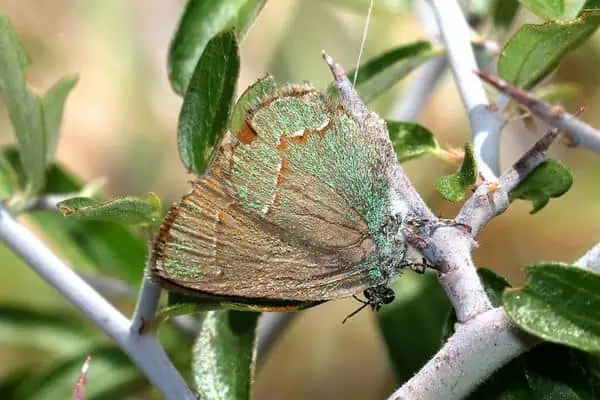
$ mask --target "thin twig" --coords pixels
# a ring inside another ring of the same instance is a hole
[[[498,183],[488,183],[480,185],[477,189],[474,194],[464,205],[456,218],[456,222],[470,227],[472,236],[475,237],[492,218],[502,213],[507,209],[509,204],[508,193],[512,190],[528,175],[538,166],[546,160],[546,154],[551,144],[555,141],[558,136],[558,129],[553,129],[547,133],[508,170],[502,175]]]
[[[426,102],[431,96],[447,67],[448,63],[446,57],[440,57],[429,61],[424,64],[417,77],[403,93],[398,103],[394,107],[391,113],[392,120],[407,121],[412,121],[417,119],[421,112]]]
[[[488,181],[495,181],[500,172],[499,161],[499,146],[500,134],[504,121],[499,114],[490,110],[488,100],[482,84],[472,72],[478,69],[471,44],[471,36],[468,24],[456,0],[430,0],[436,16],[442,39],[447,49],[448,57],[459,92],[466,109],[467,109],[473,133],[473,143],[481,175]]]
[[[549,104],[534,97],[528,93],[511,85],[507,82],[501,79],[482,72],[477,72],[481,79],[490,84],[516,101],[530,110],[535,115],[549,124],[567,133],[569,139],[568,144],[573,147],[583,147],[596,153],[600,153],[600,132],[584,122],[574,115],[569,113],[562,107]]]
[[[8,213],[4,207],[0,207],[0,238],[10,249],[27,263],[39,275],[55,288],[70,302],[107,334],[120,348],[124,350],[150,381],[167,399],[180,400],[194,400],[195,397],[169,359],[154,335],[138,335],[130,332],[130,321],[64,263],[47,247],[26,228],[19,223]]]
[[[73,395],[73,400],[85,400],[85,390],[87,378],[91,362],[91,356],[87,356],[82,367],[78,378],[74,386]]]
[[[156,314],[162,290],[160,287],[153,282],[150,276],[150,262],[151,258],[149,256],[144,269],[144,275],[135,310],[132,318],[131,329],[134,333],[143,334],[149,331],[154,324],[156,319]],[[152,252],[152,244],[149,240],[148,247],[148,253]]]
[[[417,120],[429,98],[431,97],[448,66],[448,62],[446,56],[444,56],[427,61],[420,69],[417,76],[402,93],[398,101],[392,108],[390,115],[393,120],[406,121],[412,121]],[[427,33],[432,43],[438,44],[439,38],[439,31],[432,8],[427,2],[419,1],[414,4],[415,11],[422,26]]]

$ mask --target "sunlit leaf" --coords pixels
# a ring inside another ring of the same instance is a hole
[[[520,87],[527,89],[531,87],[540,80],[555,67],[560,60],[567,52],[575,49],[595,31],[600,23],[600,11],[584,11],[579,17],[564,21],[553,21],[538,25],[527,24],[521,27],[512,37],[503,49],[498,62],[498,70],[500,77]]]
[[[186,7],[170,46],[168,60],[169,78],[174,91],[181,95],[185,93],[201,55],[210,39],[218,33],[227,29],[234,28],[241,39],[265,5],[266,0],[227,0],[211,1],[189,0]]]
[[[399,162],[403,162],[420,157],[425,155],[433,153],[440,147],[432,133],[421,125],[416,123],[406,122],[387,121],[387,125],[390,137]]]
[[[239,70],[239,58],[237,41],[233,30],[217,35],[208,42],[197,64],[187,90],[179,117],[178,134],[178,146],[181,159],[185,167],[190,171],[198,175],[202,174],[206,165],[207,158],[212,148],[219,140],[226,130],[232,105],[234,99]]]
[[[57,204],[58,208],[66,216],[70,218],[89,220],[111,221],[128,224],[155,225],[160,222],[161,210],[162,212],[160,201],[156,195],[152,193],[147,198],[133,197],[124,197],[107,201],[98,201],[100,200],[84,197],[72,197]]]
[[[58,81],[41,99],[45,126],[46,146],[46,160],[48,164],[53,162],[56,149],[59,137],[59,131],[62,119],[65,102],[68,95],[78,82],[78,76],[69,76]]]
[[[551,342],[564,344],[585,351],[600,355],[600,275],[575,267],[558,263],[552,264],[536,264],[527,268],[528,279],[524,287],[504,292],[504,306],[513,321],[526,331],[543,339]]]
[[[200,399],[221,400],[239,400],[250,399],[254,371],[255,355],[256,326],[259,313],[232,311],[210,311],[204,318],[200,332],[193,349],[192,373],[194,377],[195,387]]]
[[[572,185],[573,179],[569,169],[563,164],[555,160],[549,159],[538,166],[534,171],[521,181],[519,185],[509,193],[510,201],[517,199],[528,200],[533,203],[533,209],[530,214],[538,212],[549,202],[550,198],[555,198],[560,196],[567,192]]]
[[[457,202],[463,200],[465,196],[465,191],[476,182],[478,175],[478,170],[473,149],[472,144],[468,143],[465,146],[464,160],[460,168],[455,174],[441,177],[436,181],[435,186],[439,193],[446,199],[453,202]]]

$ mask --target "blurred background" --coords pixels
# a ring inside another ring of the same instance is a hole
[[[33,62],[27,77],[32,87],[44,92],[59,78],[76,72],[81,79],[67,100],[57,159],[84,182],[104,178],[106,198],[155,192],[167,205],[188,190],[190,177],[180,163],[176,145],[177,117],[182,100],[170,88],[165,65],[169,42],[184,7],[185,1],[131,0],[86,1],[82,0],[0,0],[0,9],[15,26]],[[365,311],[342,326],[340,321],[357,306],[353,299],[329,303],[301,313],[256,372],[255,399],[379,399],[390,393],[397,383],[373,314]],[[573,261],[600,240],[599,224],[600,156],[556,144],[551,153],[571,168],[575,178],[573,188],[536,215],[528,215],[532,205],[519,201],[482,231],[475,257],[476,264],[505,275],[514,286],[523,282],[523,266],[541,260]],[[278,81],[309,82],[324,87],[331,78],[319,54],[324,48],[349,70],[356,62],[367,6],[367,1],[270,0],[242,43],[240,91],[269,71]],[[582,104],[587,107],[582,119],[600,127],[600,97],[599,84],[600,38],[597,34],[578,50],[568,55],[551,80],[576,83],[582,90],[565,105],[572,111]],[[39,310],[72,309],[65,301],[5,249],[0,249],[0,303],[25,305]],[[451,77],[447,72],[418,120],[435,134],[440,144],[461,147],[470,137],[468,121]],[[364,60],[400,44],[427,38],[414,14],[390,0],[375,7],[365,48]],[[452,172],[452,167],[432,158],[424,158],[403,165],[415,186],[437,214],[451,218],[459,207],[445,202],[433,189],[435,178]],[[539,122],[537,134],[525,129],[523,121],[514,121],[504,130],[501,151],[503,168],[511,164],[544,130]],[[40,353],[0,344],[0,377],[22,365],[40,363]],[[373,102],[371,107],[383,117],[393,119],[392,112],[407,85],[405,81]],[[0,145],[15,142],[4,107],[0,107]],[[535,20],[524,12],[518,16],[520,23]],[[418,79],[418,70],[408,80]]]

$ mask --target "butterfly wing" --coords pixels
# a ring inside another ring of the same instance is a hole
[[[193,191],[169,211],[153,250],[152,271],[156,280],[186,291],[214,296],[303,302],[346,297],[373,284],[370,272],[381,260],[382,249],[387,243],[380,232],[390,208],[389,179],[386,169],[396,160],[386,132],[369,132],[344,106],[306,86],[289,86],[278,90],[249,111],[239,131],[224,140],[206,175],[197,182]]]

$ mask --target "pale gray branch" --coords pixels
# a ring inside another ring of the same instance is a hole
[[[167,399],[179,400],[184,399],[194,400],[195,397],[170,361],[160,344],[154,335],[139,335],[130,331],[130,321],[64,263],[49,249],[26,228],[19,223],[8,213],[4,207],[0,207],[0,238],[10,249],[27,263],[39,275],[55,288],[72,304],[104,331],[120,348],[124,350],[150,381]]]
[[[147,246],[148,248],[148,255],[144,271],[144,275],[139,293],[135,310],[132,319],[131,330],[140,334],[146,333],[155,322],[157,310],[162,290],[162,289],[153,282],[150,275],[151,262],[152,242],[150,239]]]
[[[515,327],[502,308],[494,308],[478,315],[465,324],[457,324],[455,333],[451,337],[431,360],[414,376],[388,398],[396,400],[429,399],[435,400],[440,399],[450,400],[463,398],[495,372],[499,368],[528,350],[536,344],[538,340],[526,334]]]
[[[463,102],[468,113],[473,133],[473,143],[481,175],[488,181],[495,181],[500,172],[499,161],[499,147],[500,133],[505,120],[497,113],[490,110],[488,100],[481,81],[473,73],[478,69],[474,53],[471,44],[471,35],[469,27],[457,0],[429,0],[435,13],[442,39],[446,47],[451,68]]]
[[[530,149],[508,170],[502,175],[498,183],[485,183],[479,186],[473,196],[466,202],[456,218],[456,222],[470,227],[472,236],[475,237],[492,218],[504,212],[507,208],[509,204],[508,193],[512,190],[528,175],[538,166],[546,160],[546,154],[551,144],[555,141],[558,136],[558,129],[553,129],[547,133]]]
[[[600,154],[600,132],[581,120],[576,116],[569,113],[562,107],[549,104],[538,99],[526,92],[511,85],[507,82],[496,77],[480,72],[479,75],[482,79],[530,110],[535,115],[549,124],[567,133],[569,140],[568,145],[575,147],[582,147]]]

